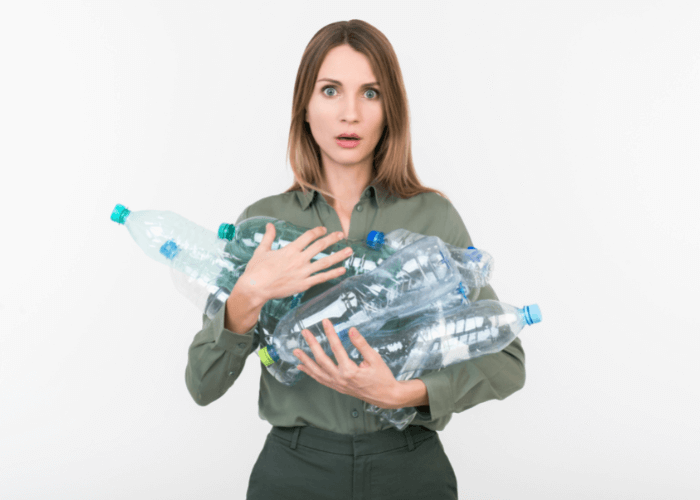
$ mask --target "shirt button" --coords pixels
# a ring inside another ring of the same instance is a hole
[[[355,418],[356,418],[360,415],[359,414],[357,410],[353,410],[352,412],[352,416]]]
[[[240,343],[239,342],[238,347],[242,349],[246,347],[246,344],[244,343]]]
[[[356,210],[359,212],[361,212],[363,209],[362,205],[357,205]]]

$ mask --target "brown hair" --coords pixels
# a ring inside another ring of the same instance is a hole
[[[340,21],[325,26],[314,35],[303,53],[294,87],[292,114],[287,154],[295,179],[293,185],[284,192],[301,191],[312,188],[332,198],[332,194],[318,187],[321,179],[320,149],[313,137],[309,125],[305,120],[305,109],[309,104],[322,62],[330,50],[341,45],[347,45],[366,56],[383,91],[383,107],[387,125],[375,149],[372,184],[378,184],[391,195],[406,199],[421,193],[432,192],[450,200],[443,192],[422,185],[414,169],[411,150],[408,101],[398,60],[392,46],[382,32],[364,21],[355,19],[348,21]]]

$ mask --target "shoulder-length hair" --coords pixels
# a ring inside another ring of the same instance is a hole
[[[302,56],[294,87],[292,114],[287,154],[295,179],[293,184],[286,192],[314,189],[333,199],[333,195],[320,188],[321,175],[320,148],[314,139],[309,125],[305,120],[305,110],[310,101],[321,65],[330,50],[344,44],[365,55],[382,89],[383,108],[386,119],[386,125],[374,153],[372,184],[379,185],[390,195],[405,199],[421,193],[432,192],[450,200],[445,194],[440,191],[423,186],[417,176],[412,160],[408,101],[398,60],[392,46],[383,33],[365,21],[355,19],[333,23],[324,27],[315,34],[307,46]]]

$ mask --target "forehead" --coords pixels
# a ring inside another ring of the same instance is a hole
[[[363,54],[346,45],[341,45],[330,50],[327,54],[319,70],[318,78],[327,78],[337,80],[345,84],[363,84],[369,82],[377,81],[376,76],[373,72],[368,58]]]

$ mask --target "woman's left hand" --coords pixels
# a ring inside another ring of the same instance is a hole
[[[329,319],[324,319],[322,323],[332,351],[337,361],[338,365],[326,354],[312,334],[307,330],[301,331],[316,360],[313,360],[300,349],[295,349],[293,353],[303,363],[296,367],[320,383],[341,393],[349,395],[385,409],[393,409],[400,408],[397,400],[400,388],[400,384],[378,352],[371,347],[363,336],[353,326],[349,331],[349,338],[363,357],[363,361],[358,365],[350,359]]]

